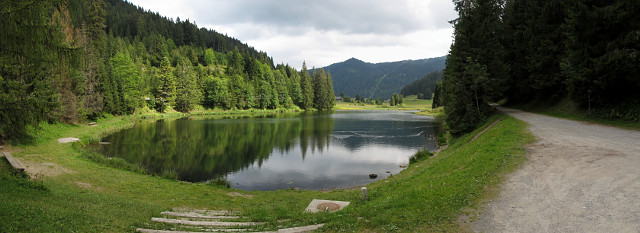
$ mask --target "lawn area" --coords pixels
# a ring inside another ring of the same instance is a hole
[[[507,115],[497,115],[489,119],[486,125],[499,118],[505,119],[471,143],[472,136],[483,128],[453,141],[449,147],[437,156],[414,163],[401,173],[368,185],[370,200],[360,200],[360,188],[326,191],[290,190],[250,192],[201,183],[188,183],[116,168],[119,162],[96,163],[82,148],[86,142],[94,142],[106,134],[131,126],[140,117],[110,117],[96,121],[98,126],[43,125],[35,134],[31,144],[6,147],[12,154],[29,166],[37,166],[41,174],[33,180],[12,175],[4,158],[0,164],[0,232],[133,232],[136,227],[157,228],[164,226],[159,223],[151,223],[150,218],[160,216],[160,212],[177,207],[233,210],[253,221],[267,222],[263,230],[274,230],[279,226],[289,227],[321,223],[326,223],[322,231],[373,231],[378,232],[401,231],[464,231],[465,227],[458,224],[457,219],[467,208],[473,208],[491,193],[486,191],[499,184],[505,174],[515,169],[525,158],[524,144],[530,143],[534,139],[526,130],[526,124]],[[351,201],[351,205],[339,212],[310,214],[302,212],[312,199]],[[83,142],[70,144],[60,144],[55,141],[60,137],[79,137]],[[420,106],[428,105],[417,101],[407,101],[407,105]]]

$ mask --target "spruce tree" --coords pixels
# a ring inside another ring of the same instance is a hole
[[[303,109],[308,110],[312,109],[313,108],[314,100],[314,93],[312,81],[310,76],[306,67],[306,62],[303,62],[302,70],[300,72],[301,81],[300,85],[302,90],[302,101],[299,106]]]

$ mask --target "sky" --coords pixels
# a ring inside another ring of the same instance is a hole
[[[268,52],[276,64],[284,63],[300,69],[304,60],[308,67],[324,67],[353,57],[364,61],[373,63],[430,58],[446,55],[452,42],[453,27],[448,22],[458,17],[451,0],[128,0],[134,4],[173,19],[178,17],[183,21],[187,19],[201,27],[209,28],[238,39],[260,51]]]

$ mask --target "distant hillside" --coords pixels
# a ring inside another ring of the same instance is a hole
[[[378,63],[367,63],[354,58],[322,68],[331,73],[335,93],[338,95],[343,92],[348,96],[353,97],[357,95],[369,98],[388,98],[394,93],[400,93],[401,89],[406,86],[432,72],[444,69],[445,65],[446,56],[441,57],[417,60],[410,60],[394,62]]]
[[[417,80],[410,84],[406,86],[401,90],[400,94],[404,96],[411,95],[416,95],[420,99],[431,99],[436,87],[436,83],[442,80],[444,76],[444,70],[440,70],[436,71],[430,73],[426,75],[421,79]]]

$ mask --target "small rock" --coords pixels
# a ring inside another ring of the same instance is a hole
[[[369,174],[369,176],[372,180],[373,179],[377,178],[378,175],[376,174]]]
[[[391,173],[391,171],[386,171],[386,173]]]
[[[398,167],[403,168],[405,168],[409,165],[403,164],[402,164]]]

